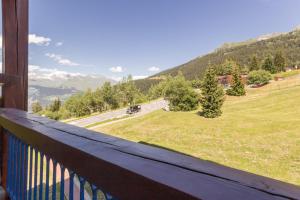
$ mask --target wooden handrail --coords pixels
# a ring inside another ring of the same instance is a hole
[[[174,152],[128,141],[114,137],[55,121],[28,113],[20,110],[4,108],[0,110],[0,125],[28,144],[61,163],[67,168],[73,170],[91,183],[108,192],[119,199],[212,199],[216,200],[221,199],[228,199],[232,200],[239,199],[247,200],[258,199],[300,199],[300,187],[290,184],[227,167]]]

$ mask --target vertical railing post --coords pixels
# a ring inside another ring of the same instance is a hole
[[[2,59],[4,76],[10,77],[14,77],[6,83],[5,81],[2,90],[2,107],[11,108],[15,108],[23,110],[27,110],[28,94],[28,0],[2,0]],[[7,178],[8,158],[8,137],[1,130],[0,140],[1,138],[1,185],[5,188],[7,188]]]

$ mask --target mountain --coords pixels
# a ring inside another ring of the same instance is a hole
[[[73,88],[59,88],[47,87],[36,85],[30,85],[29,88],[28,92],[29,98],[29,108],[31,108],[31,104],[36,101],[40,102],[42,104],[41,105],[45,106],[47,105],[56,98],[58,97],[63,100],[64,100],[73,94],[80,92],[80,91]]]
[[[300,25],[290,32],[284,33],[275,33],[259,36],[259,37],[240,42],[232,43],[226,43],[212,52],[203,56],[198,57],[186,63],[170,69],[163,71],[148,78],[136,81],[137,86],[143,91],[145,91],[151,87],[151,85],[155,84],[161,80],[163,76],[169,75],[173,76],[177,75],[180,70],[186,78],[190,80],[197,78],[202,78],[207,67],[209,63],[213,66],[221,65],[226,59],[232,59],[236,61],[239,65],[244,66],[248,66],[253,55],[256,55],[259,61],[262,62],[264,58],[268,55],[274,55],[276,52],[281,51],[285,57],[288,65],[299,64],[300,62]]]
[[[45,87],[58,88],[73,88],[78,90],[83,91],[87,90],[88,88],[93,89],[95,89],[100,86],[105,82],[110,82],[114,83],[115,81],[106,77],[98,75],[79,75],[77,76],[68,76],[63,78],[59,77],[48,79],[35,79],[29,78],[29,85],[33,85],[32,86],[36,85]]]
[[[47,105],[54,99],[58,97],[63,101],[64,100],[73,94],[89,89],[95,89],[98,87],[102,86],[103,83],[109,81],[107,82],[115,83],[115,81],[106,77],[99,75],[86,75],[78,73],[71,73],[54,69],[45,69],[38,66],[30,65],[29,68],[29,108],[31,108],[31,102],[39,101],[43,106]]]

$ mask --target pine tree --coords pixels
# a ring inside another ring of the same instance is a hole
[[[207,70],[204,78],[203,83],[201,88],[202,94],[200,102],[202,106],[202,115],[207,118],[214,118],[220,116],[222,113],[221,108],[225,99],[224,97],[224,93],[223,89],[218,83],[215,70],[210,66]]]
[[[277,52],[279,53],[276,53],[274,60],[274,65],[277,72],[279,72],[284,71],[285,63],[285,59],[282,54],[282,52]]]
[[[34,113],[38,113],[42,111],[43,109],[40,103],[38,101],[33,103],[32,104],[31,108],[32,106],[32,112]]]
[[[59,111],[59,110],[61,106],[61,102],[59,98],[56,98],[52,103],[51,105],[50,103],[49,109],[51,112],[55,112]]]
[[[223,66],[224,74],[222,75],[230,75],[232,74],[232,70],[236,64],[234,61],[230,60],[228,60],[226,59]]]
[[[225,92],[229,95],[234,96],[242,96],[246,94],[245,88],[243,82],[242,84],[240,73],[238,68],[236,67],[233,71],[233,82],[230,88]]]
[[[276,73],[276,70],[272,60],[271,56],[268,56],[264,61],[263,66],[262,64],[262,69],[268,71],[273,74]]]
[[[250,71],[259,70],[259,65],[258,64],[257,57],[255,56],[253,56],[251,60],[250,67]]]

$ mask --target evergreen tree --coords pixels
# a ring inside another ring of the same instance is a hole
[[[52,103],[51,105],[50,103],[49,109],[51,112],[55,112],[59,111],[59,110],[61,106],[61,102],[59,98],[56,98]]]
[[[259,70],[259,65],[258,64],[257,57],[255,56],[253,56],[251,60],[250,67],[250,71]]]
[[[240,73],[238,68],[236,67],[233,71],[233,82],[231,86],[226,92],[228,95],[235,96],[242,96],[246,94],[245,88],[243,82],[242,84]]]
[[[266,71],[268,71],[273,74],[276,73],[276,70],[272,60],[271,56],[268,56],[264,61],[263,66],[262,64],[262,69]]]
[[[38,101],[33,103],[32,104],[31,108],[32,106],[32,112],[34,113],[38,113],[42,111],[43,109],[40,103]]]
[[[236,63],[234,61],[230,60],[228,60],[226,59],[224,64],[223,65],[223,75],[231,75],[232,73],[232,69],[235,67]]]
[[[207,70],[201,88],[202,94],[200,102],[202,106],[202,115],[207,118],[214,118],[220,116],[222,113],[221,108],[225,99],[224,97],[224,93],[223,89],[218,83],[215,70],[210,66]]]
[[[279,72],[284,71],[285,63],[285,59],[282,54],[282,52],[277,52],[279,53],[276,53],[274,60],[274,65],[277,72]]]

